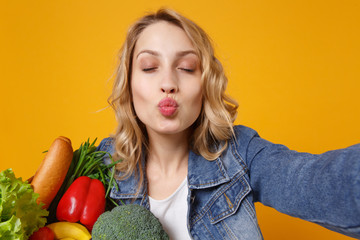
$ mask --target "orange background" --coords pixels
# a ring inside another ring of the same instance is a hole
[[[358,143],[360,134],[360,108],[359,103],[360,81],[360,0],[293,0],[195,1],[191,0],[123,1],[68,0],[54,1],[20,1],[0,0],[0,68],[1,90],[0,99],[1,123],[0,127],[1,147],[0,171],[12,167],[17,176],[26,179],[33,175],[43,158],[43,153],[57,136],[64,135],[71,139],[76,150],[87,138],[94,139],[107,137],[115,128],[114,116],[106,101],[112,86],[111,78],[115,67],[117,52],[124,39],[127,28],[133,21],[148,11],[156,10],[161,6],[171,7],[195,21],[207,31],[214,41],[218,57],[223,63],[229,78],[228,92],[240,102],[238,122],[258,130],[261,136],[271,141],[284,144],[293,149],[317,153]],[[260,225],[266,240],[293,239],[349,239],[313,224],[278,213],[272,209],[256,204]]]

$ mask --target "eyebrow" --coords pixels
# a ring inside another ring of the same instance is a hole
[[[176,53],[177,58],[178,57],[182,57],[185,56],[189,54],[193,54],[197,56],[198,56],[197,53],[193,50],[186,50],[184,51],[180,51]],[[146,49],[141,51],[137,54],[136,58],[140,57],[138,56],[144,53],[148,53],[149,54],[158,57],[156,56],[160,56],[160,53],[156,51],[150,50],[146,50]]]

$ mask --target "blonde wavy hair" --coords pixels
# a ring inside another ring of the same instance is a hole
[[[115,112],[118,125],[115,134],[112,136],[115,140],[115,150],[114,159],[123,159],[115,168],[122,173],[124,178],[134,173],[139,174],[140,179],[139,183],[143,183],[144,171],[144,166],[141,159],[146,157],[148,142],[147,133],[144,125],[137,117],[132,102],[130,81],[131,77],[133,52],[138,38],[144,29],[150,25],[160,21],[165,21],[181,28],[188,36],[196,50],[201,63],[203,96],[203,104],[200,115],[192,126],[192,133],[189,147],[195,152],[201,155],[208,160],[213,160],[220,156],[223,151],[227,148],[227,142],[233,134],[233,123],[236,117],[238,105],[237,102],[225,94],[227,84],[227,80],[222,65],[214,56],[214,50],[209,37],[198,25],[173,10],[167,9],[161,9],[156,12],[142,17],[129,28],[126,39],[119,53],[119,61],[112,93],[108,100]]]

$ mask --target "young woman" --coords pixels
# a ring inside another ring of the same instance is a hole
[[[244,126],[232,126],[236,116],[237,103],[224,93],[227,81],[220,62],[214,57],[213,48],[205,32],[193,22],[171,10],[162,9],[157,12],[143,17],[131,27],[121,51],[116,80],[110,102],[116,113],[118,125],[115,135],[103,140],[97,149],[107,151],[122,162],[117,165],[119,190],[113,189],[110,197],[119,202],[140,204],[148,208],[157,216],[172,239],[262,239],[255,212],[254,202],[259,201],[284,213],[317,223],[327,228],[355,237],[360,237],[360,145],[316,155],[293,151],[281,145],[273,144],[263,139],[253,130]]]

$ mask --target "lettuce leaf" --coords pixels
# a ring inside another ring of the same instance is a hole
[[[36,201],[39,195],[34,192],[30,184],[25,181],[24,183],[21,178],[16,178],[11,168],[0,172],[0,238],[3,239],[20,239],[18,240],[26,239],[35,231],[44,226],[46,222],[46,217],[49,213],[46,209],[42,209],[42,205],[37,204]]]
[[[21,240],[25,239],[24,235],[24,231],[22,228],[20,219],[13,215],[8,221],[2,222],[0,224],[0,239],[15,240]]]

